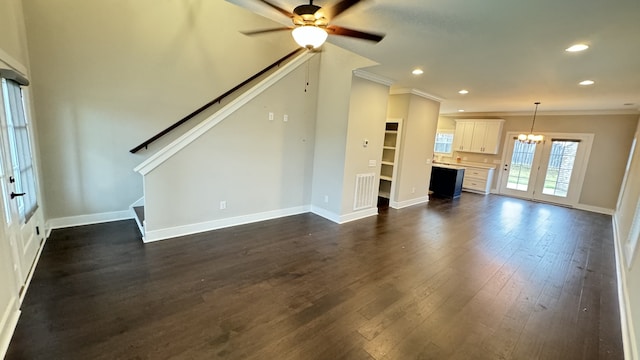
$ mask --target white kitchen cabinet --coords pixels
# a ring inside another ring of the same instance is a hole
[[[462,186],[462,190],[472,192],[483,194],[489,194],[493,180],[493,176],[495,169],[488,167],[477,167],[472,165],[464,164],[463,166],[466,168]]]
[[[475,123],[471,121],[456,121],[456,129],[454,134],[453,147],[453,151],[470,151],[472,144],[474,127]]]
[[[456,120],[456,130],[454,136],[454,150],[464,152],[469,152],[491,154],[497,154],[499,149],[500,139],[502,128],[504,121],[500,119],[484,120],[478,120],[467,119],[463,120]]]

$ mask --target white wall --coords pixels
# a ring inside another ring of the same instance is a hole
[[[403,122],[400,146],[400,153],[395,189],[395,204],[389,204],[395,207],[401,207],[428,200],[429,183],[431,174],[431,165],[430,160],[432,160],[440,103],[411,93],[390,95],[389,104],[388,118],[402,118]]]
[[[170,228],[190,227],[195,231],[207,230],[215,226],[217,220],[295,209],[301,213],[310,202],[318,78],[319,55],[298,68],[156,168],[145,176],[145,217],[147,234],[162,231],[170,235]],[[220,209],[220,201],[226,201],[226,209]],[[269,120],[269,112],[274,113],[274,120]],[[209,227],[197,224],[211,223]],[[286,114],[289,121],[283,121]]]
[[[356,174],[376,173],[376,184],[378,183],[378,177],[380,172],[388,98],[389,94],[389,86],[354,76],[352,80],[351,96],[345,154],[344,167],[342,206],[340,213],[343,219],[354,212],[355,182]],[[369,166],[369,160],[375,161],[376,167]],[[374,203],[373,213],[377,213],[376,203]],[[364,140],[368,140],[368,145],[364,146]],[[376,185],[376,195],[378,189]]]
[[[625,183],[621,189],[620,200],[614,217],[619,261],[619,272],[622,276],[621,285],[623,289],[623,299],[626,303],[626,317],[621,320],[626,321],[629,331],[628,342],[629,350],[633,355],[630,359],[638,359],[638,344],[640,344],[640,300],[640,261],[638,253],[640,249],[637,244],[635,256],[630,258],[630,250],[628,246],[632,243],[630,235],[637,237],[637,234],[631,234],[631,228],[634,220],[640,222],[640,212],[635,212],[640,200],[640,143],[640,122],[635,133],[636,146],[627,170]],[[640,243],[636,237],[636,244]]]
[[[376,64],[369,60],[330,44],[326,43],[323,48],[320,70],[316,132],[312,193],[311,204],[315,211],[335,221],[339,221],[342,208],[343,190],[345,174],[345,161],[347,145],[347,135],[352,87],[353,70]]]
[[[160,147],[154,147],[133,156],[128,150],[229,89],[295,48],[295,44],[286,32],[254,37],[243,36],[239,31],[274,26],[273,22],[224,1],[123,0],[97,1],[69,0],[34,0],[24,2],[36,111],[40,115],[39,128],[47,218],[52,219],[122,211],[142,195],[142,180],[132,169]],[[12,4],[19,2],[2,0]]]

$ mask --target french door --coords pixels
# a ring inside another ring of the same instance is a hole
[[[544,134],[545,140],[538,144],[533,143],[529,144],[518,141],[516,133],[508,133],[505,145],[506,150],[502,171],[500,185],[500,193],[505,195],[553,203],[572,206],[578,203],[593,138],[593,134]]]
[[[6,231],[5,238],[9,243],[13,260],[13,269],[17,282],[20,286],[24,285],[30,273],[44,235],[42,212],[38,207],[37,186],[35,168],[32,153],[32,144],[28,122],[28,114],[23,91],[21,84],[9,78],[4,78],[4,72],[0,78],[0,188],[2,206],[2,215]]]

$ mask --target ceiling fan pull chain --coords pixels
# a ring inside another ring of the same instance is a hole
[[[307,61],[306,65],[306,74],[305,83],[306,83],[304,91],[306,94],[309,84],[309,70],[310,64],[309,66],[309,61]]]

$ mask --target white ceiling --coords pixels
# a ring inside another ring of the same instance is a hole
[[[541,101],[540,112],[555,111],[638,111],[640,107],[640,0],[375,0],[364,0],[330,23],[355,29],[387,34],[379,44],[331,35],[328,41],[380,63],[366,71],[394,80],[393,88],[412,88],[443,99],[440,113],[458,113],[458,108],[470,112],[532,112],[535,101]],[[255,0],[227,0],[283,24],[290,24],[290,19]],[[270,0],[275,4],[290,10],[305,2],[301,0]],[[563,50],[575,43],[586,43],[591,47],[582,53],[568,53]],[[595,85],[585,87],[577,84],[584,79],[595,80]],[[336,0],[316,0],[315,5],[334,4]],[[410,71],[416,67],[423,69],[424,75],[414,76]],[[460,89],[470,90],[468,95],[457,94]],[[258,36],[283,36],[277,32]]]

